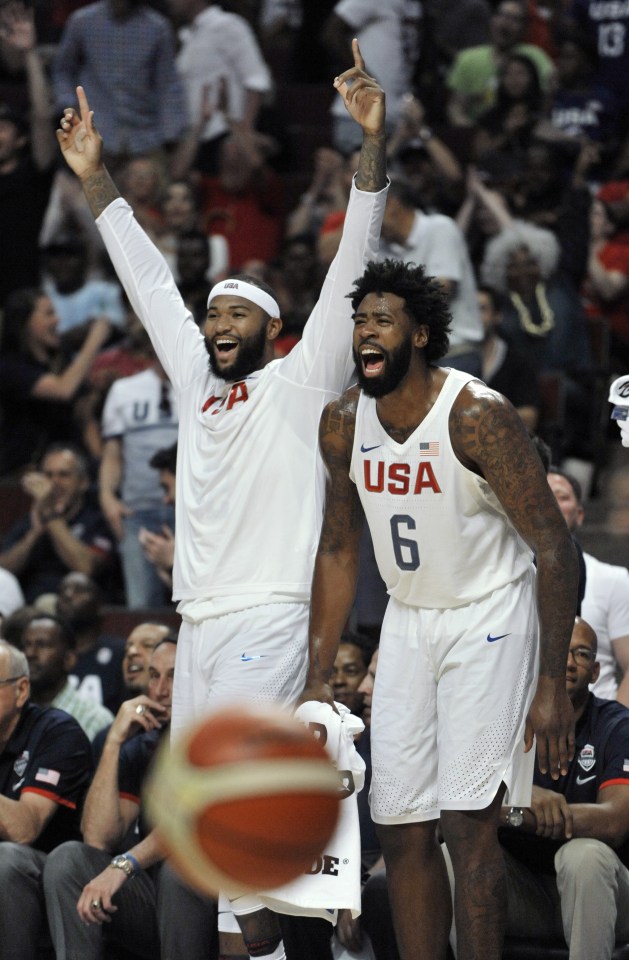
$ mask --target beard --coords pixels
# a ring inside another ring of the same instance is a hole
[[[238,354],[235,360],[221,369],[217,362],[213,345],[204,338],[205,347],[209,357],[209,367],[214,375],[227,381],[240,380],[260,368],[266,344],[266,324],[263,324],[258,333],[240,340],[237,349]]]
[[[369,378],[364,374],[361,360],[357,351],[353,349],[353,356],[356,366],[356,373],[359,386],[366,395],[375,398],[383,397],[395,390],[407,374],[410,364],[413,348],[410,337],[403,341],[399,347],[391,352],[381,351],[384,359],[384,369],[382,374],[375,378]]]

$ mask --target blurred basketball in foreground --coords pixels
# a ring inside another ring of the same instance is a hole
[[[214,713],[187,731],[169,750],[167,744],[161,747],[144,792],[148,813],[170,855],[172,864],[186,882],[205,893],[216,894],[219,889],[227,893],[261,892],[286,883],[308,870],[335,830],[341,796],[338,776],[323,746],[302,723],[279,711],[233,708]]]

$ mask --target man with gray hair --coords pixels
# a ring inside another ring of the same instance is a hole
[[[3,955],[14,960],[28,960],[41,955],[41,946],[46,937],[41,884],[42,872],[48,853],[61,842],[79,837],[79,809],[90,780],[92,769],[90,742],[76,721],[61,710],[41,707],[29,701],[30,691],[29,668],[25,654],[4,640],[0,640],[0,837],[0,939]]]

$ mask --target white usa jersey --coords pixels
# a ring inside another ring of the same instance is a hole
[[[348,293],[368,262],[376,257],[386,192],[361,192],[353,186],[339,253],[330,267],[318,301],[299,341],[290,354],[239,382],[227,382],[210,372],[203,337],[181,298],[164,259],[138,225],[125,201],[117,198],[96,220],[113,263],[135,310],[145,326],[177,396],[179,416],[174,583],[174,599],[204,604],[204,616],[229,612],[276,600],[308,600],[323,508],[324,476],[317,443],[319,419],[324,406],[348,387],[354,372],[351,345],[353,323]]]
[[[390,594],[403,604],[434,609],[449,609],[473,602],[520,577],[532,564],[532,553],[514,528],[488,483],[460,463],[450,445],[449,416],[455,398],[473,376],[451,369],[435,404],[411,436],[402,445],[391,439],[378,420],[375,400],[361,392],[358,402],[350,475],[357,488],[371,532],[378,568]]]

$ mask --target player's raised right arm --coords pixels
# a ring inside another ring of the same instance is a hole
[[[320,700],[333,703],[333,695],[328,681],[336,655],[341,634],[345,626],[354,598],[358,573],[358,551],[364,516],[357,490],[349,475],[357,398],[357,391],[353,389],[326,407],[321,418],[319,436],[321,451],[327,470],[325,510],[321,535],[314,569],[309,634],[309,669],[305,688],[300,700]]]
[[[93,215],[96,219],[111,202],[120,195],[102,161],[103,141],[93,122],[93,113],[90,109],[84,89],[79,85],[77,92],[79,107],[78,113],[73,107],[66,107],[56,134],[64,159],[80,180]]]

